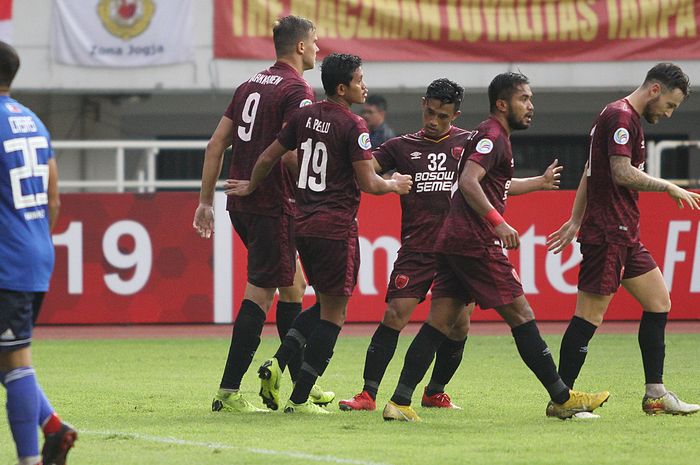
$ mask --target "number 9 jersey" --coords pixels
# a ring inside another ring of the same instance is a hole
[[[47,292],[54,261],[54,250],[49,229],[48,194],[49,169],[48,160],[53,157],[49,134],[41,120],[31,111],[7,95],[0,97],[0,135],[2,142],[0,149],[0,289],[27,292]]]

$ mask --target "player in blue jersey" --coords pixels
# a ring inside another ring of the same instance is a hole
[[[7,391],[7,415],[14,440],[20,465],[64,465],[67,453],[77,438],[76,430],[60,420],[37,382],[34,369],[31,365],[31,344],[33,324],[48,288],[54,262],[54,251],[50,231],[56,220],[60,204],[57,186],[57,170],[48,132],[39,118],[30,110],[9,96],[9,90],[20,63],[16,51],[8,44],[0,41],[0,188],[0,310],[0,381]],[[45,436],[45,442],[40,456],[37,426],[41,426]]]

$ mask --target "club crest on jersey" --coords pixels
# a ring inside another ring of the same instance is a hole
[[[97,7],[98,14],[105,29],[112,35],[124,40],[128,40],[141,34],[147,29],[154,15],[155,7],[153,0],[100,0]]]
[[[299,106],[300,108],[303,107],[310,105],[313,103],[310,99],[304,99],[300,102]]]
[[[464,152],[464,148],[462,147],[452,147],[451,150],[451,155],[455,160],[459,161],[461,158]]]
[[[624,128],[618,128],[615,132],[613,137],[615,142],[620,145],[625,145],[628,143],[629,139],[629,132]]]
[[[369,133],[365,132],[358,137],[358,145],[364,150],[369,150],[371,147],[371,143]]]
[[[476,146],[476,150],[477,152],[482,154],[486,154],[490,153],[493,149],[494,144],[491,140],[487,139],[481,139]]]
[[[406,287],[409,281],[409,277],[408,276],[403,274],[400,274],[396,276],[395,281],[395,285],[398,289],[402,289]]]
[[[20,113],[22,112],[21,108],[14,104],[15,103],[8,102],[4,104],[6,105],[5,106],[10,112],[15,113]]]
[[[410,155],[411,159],[413,160],[417,160],[421,158],[422,154],[421,152],[412,152]]]

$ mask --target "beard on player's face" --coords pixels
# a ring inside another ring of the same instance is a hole
[[[507,116],[507,120],[509,127],[513,130],[524,130],[529,128],[531,121],[533,113],[527,111],[518,115],[514,112],[512,106],[509,111]]]

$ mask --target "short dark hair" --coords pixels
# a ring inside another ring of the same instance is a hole
[[[492,80],[489,86],[488,91],[490,110],[493,113],[496,109],[496,104],[497,100],[509,100],[521,85],[529,84],[529,79],[521,73],[507,72],[498,75]]]
[[[353,78],[353,74],[358,68],[362,66],[362,61],[360,57],[355,55],[333,53],[324,58],[321,67],[321,78],[325,94],[330,97],[336,94],[338,85],[342,84],[349,85]]]
[[[292,53],[299,42],[307,39],[310,32],[316,29],[313,22],[305,18],[298,16],[291,15],[278,19],[273,26],[273,39],[275,50],[277,57],[281,57],[286,56]]]
[[[431,82],[426,90],[425,99],[436,99],[440,101],[444,104],[452,103],[456,113],[460,108],[464,95],[464,88],[455,82],[445,78],[440,78]]]
[[[667,90],[672,91],[675,89],[680,89],[684,96],[689,96],[689,77],[684,73],[680,67],[672,63],[659,63],[649,70],[644,81],[643,85],[647,85],[656,82],[662,85]]]
[[[15,49],[10,45],[4,42],[0,41],[0,86],[9,88],[11,85],[20,66],[20,59]]]
[[[386,111],[388,107],[387,100],[383,96],[379,95],[371,95],[366,98],[365,103],[366,105],[370,105],[375,106],[382,111]]]

